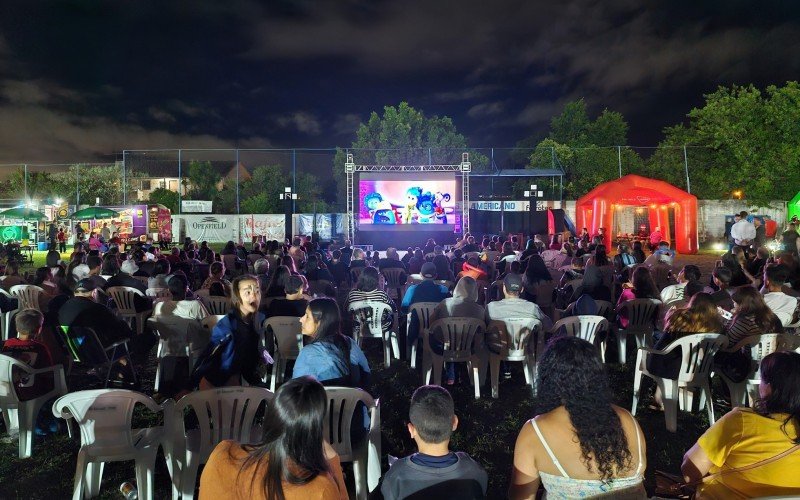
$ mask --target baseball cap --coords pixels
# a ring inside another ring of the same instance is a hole
[[[89,292],[94,290],[97,288],[96,284],[92,279],[88,278],[84,278],[79,281],[76,285],[75,291],[78,292],[82,291],[85,292]]]
[[[89,267],[85,264],[80,264],[80,265],[73,267],[72,274],[75,279],[79,281],[89,275],[90,271]]]
[[[435,265],[431,262],[427,262],[422,265],[420,274],[426,278],[434,278],[437,274],[437,270]]]
[[[523,285],[522,278],[519,274],[509,273],[503,278],[503,283],[506,290],[513,292],[518,292],[522,289]]]

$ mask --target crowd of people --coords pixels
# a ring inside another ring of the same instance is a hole
[[[190,391],[244,384],[267,387],[265,374],[272,370],[274,341],[263,326],[267,317],[297,316],[305,340],[287,382],[280,386],[264,418],[265,435],[259,443],[221,442],[208,461],[200,482],[200,498],[226,497],[232,492],[255,498],[347,498],[338,457],[321,433],[325,409],[324,385],[372,389],[373,368],[356,340],[360,323],[347,314],[349,305],[364,300],[386,304],[382,325],[388,328],[420,302],[438,302],[429,319],[474,318],[486,323],[511,318],[533,318],[549,333],[556,307],[567,314],[597,314],[600,301],[615,303],[614,322],[626,327],[626,303],[639,298],[661,303],[654,348],[660,350],[687,334],[710,332],[727,336],[727,347],[715,357],[716,368],[734,381],[744,380],[750,369],[750,356],[738,343],[759,334],[781,332],[800,320],[798,248],[788,248],[774,256],[740,239],[707,277],[692,263],[673,271],[675,255],[668,242],[644,240],[618,246],[612,257],[605,234],[590,237],[585,230],[580,236],[536,235],[525,241],[518,236],[466,236],[450,248],[431,240],[402,254],[392,247],[382,255],[353,246],[349,241],[323,248],[308,238],[243,244],[228,242],[218,254],[205,242],[188,241],[166,252],[146,241],[122,251],[114,244],[103,250],[78,242],[65,263],[57,250],[48,252],[46,265],[25,278],[14,261],[6,265],[2,289],[31,282],[41,288],[38,307],[18,312],[3,351],[38,367],[71,361],[62,335],[75,328],[91,328],[104,348],[126,338],[135,364],[147,363],[158,337],[149,327],[138,335],[114,313],[115,304],[106,293],[113,286],[128,286],[140,291],[134,304],[137,312],[150,312],[157,322],[188,321],[196,327],[188,341],[197,361],[160,396],[178,398]],[[509,497],[534,498],[541,485],[551,497],[569,498],[611,495],[617,498],[644,498],[647,438],[630,412],[615,406],[605,369],[595,345],[552,331],[537,368],[537,415],[521,428],[514,453]],[[686,454],[682,468],[686,480],[708,479],[698,487],[705,499],[800,492],[800,484],[791,472],[800,464],[800,453],[789,453],[744,473],[719,472],[768,460],[800,443],[800,354],[780,351],[763,359],[761,397],[753,410],[737,408],[715,423]],[[487,492],[487,476],[480,464],[464,453],[448,448],[459,423],[451,394],[439,386],[421,386],[411,398],[407,429],[419,452],[393,462],[378,489],[385,499],[458,493],[459,498],[482,498]],[[210,315],[198,295],[228,297],[231,308],[209,332],[200,327]],[[681,363],[679,350],[649,357],[649,372],[674,378]],[[365,407],[354,412],[351,440],[363,440],[370,424]],[[136,388],[134,367],[121,360],[111,382]],[[407,285],[394,298],[387,293],[386,276],[393,269]],[[19,394],[28,398],[45,392],[52,382],[43,377]],[[418,322],[412,317],[407,330],[408,346],[419,342]],[[455,365],[446,364],[444,386],[460,383]],[[441,335],[431,331],[429,348],[440,355],[445,347]],[[16,310],[15,299],[0,294],[0,310]],[[652,407],[661,408],[660,394],[654,394]]]

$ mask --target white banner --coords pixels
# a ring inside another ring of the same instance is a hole
[[[213,211],[212,207],[213,203],[212,201],[198,200],[182,200],[181,205],[182,213],[212,213]]]
[[[506,200],[502,202],[504,206],[501,211],[501,201],[474,201],[470,202],[470,209],[473,210],[498,212],[502,211],[511,212],[529,212],[530,202],[527,200],[514,201],[510,200]],[[537,211],[543,211],[547,209],[561,208],[561,201],[538,200],[536,204]]]
[[[264,236],[267,241],[271,240],[275,240],[280,242],[284,240],[285,224],[284,226],[285,216],[281,214],[253,214],[244,216],[240,219],[241,223],[241,231],[243,242],[252,241],[253,236]]]
[[[185,222],[185,236],[197,241],[219,242],[238,241],[239,237],[239,216],[233,215],[186,215],[181,217]]]

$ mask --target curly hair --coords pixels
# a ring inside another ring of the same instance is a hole
[[[632,462],[632,456],[620,419],[613,407],[610,386],[596,347],[587,341],[574,337],[561,336],[552,338],[543,354],[537,376],[538,391],[537,414],[543,414],[562,406],[567,410],[580,445],[583,463],[590,472],[595,468],[605,483],[612,482],[615,472],[630,469]]]

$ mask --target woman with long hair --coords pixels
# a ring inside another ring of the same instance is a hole
[[[274,399],[267,404],[264,417],[264,436],[257,445],[243,445],[231,440],[225,440],[215,447],[201,475],[199,500],[214,500],[218,498],[246,498],[270,500],[288,500],[314,498],[348,499],[338,455],[324,439],[323,430],[327,400],[324,387],[311,377],[300,377],[285,383],[276,391]]]
[[[201,357],[210,356],[215,349],[221,349],[221,353],[215,357],[215,362],[195,371],[192,385],[199,385],[200,389],[217,387],[242,385],[242,380],[247,381],[250,385],[263,386],[258,367],[264,362],[259,345],[259,331],[266,316],[259,311],[261,295],[258,279],[251,275],[240,275],[232,281],[231,311],[217,323],[212,332],[211,341]]]
[[[324,280],[332,282],[336,279],[334,277],[321,260],[317,253],[311,253],[307,258],[304,270],[304,273],[308,281],[313,281]]]
[[[310,375],[328,385],[340,385],[352,387],[365,387],[369,382],[370,368],[363,352],[353,338],[342,334],[340,329],[341,319],[338,306],[334,300],[329,298],[318,298],[309,302],[304,316],[300,319],[302,334],[312,339],[300,352],[293,369],[293,378]]]
[[[422,266],[425,262],[424,252],[418,247],[416,247],[413,252],[413,256],[409,260],[408,264],[409,274],[419,274]]]
[[[604,244],[599,244],[595,247],[594,254],[587,263],[587,265],[595,265],[599,267],[612,265],[608,257],[606,248]]]
[[[705,432],[685,455],[681,469],[686,482],[700,481],[709,473],[712,477],[704,479],[697,490],[695,498],[703,499],[754,498],[797,498],[800,494],[800,449],[795,449],[800,443],[800,354],[790,351],[780,351],[767,355],[760,363],[761,379],[759,389],[759,396],[754,409],[737,407],[717,421]],[[771,459],[773,460],[742,473],[735,470]],[[730,471],[716,476],[721,470]]]
[[[279,265],[271,275],[266,295],[268,297],[285,297],[285,291],[286,279],[293,274],[286,265]]]
[[[643,246],[641,241],[633,241],[631,253],[633,256],[637,264],[643,264],[646,258],[645,254],[643,250]]]
[[[601,495],[616,498],[647,498],[642,482],[646,465],[645,440],[639,425],[629,412],[612,404],[613,399],[606,372],[596,347],[587,341],[574,337],[560,336],[551,340],[543,354],[537,375],[537,416],[525,424],[518,437],[514,453],[514,463],[509,494],[511,500],[535,498],[541,481],[549,497],[560,498],[587,498]]]
[[[660,300],[660,293],[653,278],[649,268],[646,266],[638,266],[633,270],[631,281],[622,284],[623,290],[618,300],[616,307],[616,311],[619,317],[620,324],[624,329],[628,324],[627,313],[624,304],[630,300],[639,299],[649,299]]]
[[[750,371],[751,359],[749,348],[741,349],[736,348],[737,344],[749,337],[769,333],[783,333],[783,327],[780,320],[765,303],[762,295],[753,287],[745,286],[737,288],[731,297],[734,303],[733,316],[724,326],[723,331],[728,338],[728,346],[715,355],[714,362],[723,373],[735,382],[743,381]]]

